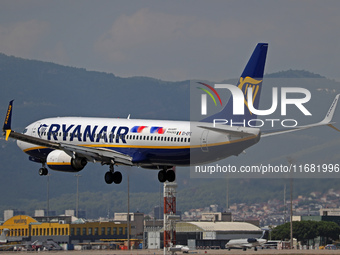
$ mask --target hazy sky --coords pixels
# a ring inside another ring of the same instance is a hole
[[[19,57],[47,61],[91,70],[109,72],[119,76],[148,76],[165,80],[203,79],[216,81],[239,76],[256,44],[260,42],[269,42],[269,47],[266,73],[290,69],[303,69],[332,78],[338,78],[340,67],[340,1],[319,1],[307,0],[294,1],[250,0],[220,1],[182,0],[162,1],[140,0],[132,1],[124,0],[111,1],[99,0],[95,1],[79,0],[74,1],[22,0],[0,0],[0,52]]]

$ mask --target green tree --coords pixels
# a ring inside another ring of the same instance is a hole
[[[316,238],[318,235],[318,229],[317,231],[318,222],[314,221],[296,221],[298,222],[293,222],[293,237],[302,242],[302,243],[306,243],[309,244],[309,240]]]
[[[288,221],[287,223],[280,225],[276,227],[272,230],[271,237],[274,240],[288,240],[290,237],[290,224]]]
[[[324,237],[323,242],[322,244],[324,245],[328,243],[329,239],[335,240],[338,239],[340,232],[340,228],[335,222],[321,221],[320,221],[318,225],[318,232],[319,236]]]
[[[317,222],[313,221],[294,221],[293,224],[293,238],[295,238],[303,243],[309,242],[307,241],[315,238],[319,235],[318,234]],[[290,224],[288,221],[287,223],[280,225],[273,229],[272,236],[273,240],[289,240],[290,238]]]

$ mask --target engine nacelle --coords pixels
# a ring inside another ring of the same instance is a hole
[[[248,243],[253,243],[257,242],[257,239],[255,238],[249,238],[247,239]]]
[[[77,157],[74,159],[67,154],[63,151],[59,150],[55,150],[51,152],[50,152],[47,157],[47,164],[50,169],[58,171],[73,172],[78,172],[82,170],[86,165],[88,161],[84,158]]]

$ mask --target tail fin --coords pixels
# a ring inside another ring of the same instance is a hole
[[[8,242],[7,237],[8,233],[10,232],[9,229],[5,228],[0,236],[0,244],[3,244]]]
[[[269,237],[269,229],[264,229],[266,230],[263,230],[262,236],[258,239],[268,239]]]
[[[233,97],[230,97],[229,101],[221,111],[200,121],[205,122],[213,122],[214,119],[223,119],[232,120],[233,123],[240,123],[232,125],[242,125],[247,126],[248,120],[257,118],[257,115],[251,113],[248,107],[247,96],[247,89],[252,86],[253,90],[253,104],[254,108],[258,109],[260,98],[263,77],[268,45],[267,43],[258,43],[243,72],[238,82],[237,87],[242,90],[244,97],[244,115],[233,115]]]

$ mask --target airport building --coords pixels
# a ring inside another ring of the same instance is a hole
[[[9,242],[44,242],[51,240],[58,244],[81,245],[79,246],[97,243],[109,243],[122,248],[127,247],[127,236],[128,232],[127,213],[115,213],[113,220],[104,219],[99,221],[88,221],[68,215],[56,216],[43,216],[44,212],[36,212],[34,217],[23,215],[16,215],[6,220],[0,227],[0,235],[5,229],[9,230],[7,238]],[[224,248],[226,243],[231,239],[246,238],[257,238],[261,236],[262,230],[256,225],[246,222],[233,222],[230,213],[208,213],[203,216],[205,220],[197,221],[180,221],[176,222],[176,244],[187,245],[191,248],[195,249],[218,248]],[[156,219],[145,221],[143,213],[130,213],[130,231],[131,247],[140,249],[143,242],[143,247],[151,249],[159,249],[163,248],[164,221]]]
[[[182,221],[176,222],[176,244],[189,246],[190,249],[224,248],[226,243],[231,239],[248,238],[258,238],[262,235],[263,231],[257,226],[248,222],[232,222],[230,213],[212,213],[205,216],[210,220],[200,221],[189,221],[191,222]],[[144,236],[145,238],[144,243],[146,248],[153,249],[159,249],[163,247],[163,220],[151,220],[145,222],[145,232]]]
[[[52,240],[58,244],[77,244],[99,242],[109,241],[124,246],[124,243],[127,239],[127,222],[122,219],[121,221],[96,221],[90,222],[70,216],[50,216],[32,217],[25,215],[16,215],[6,220],[0,227],[0,234],[2,234],[4,230],[8,229],[7,240],[10,242],[32,242],[36,241],[41,242],[45,242],[48,240]],[[134,238],[132,245],[138,245],[140,241],[135,239],[139,235],[143,236],[143,223],[144,215],[140,213],[131,214],[130,234],[131,238]]]

